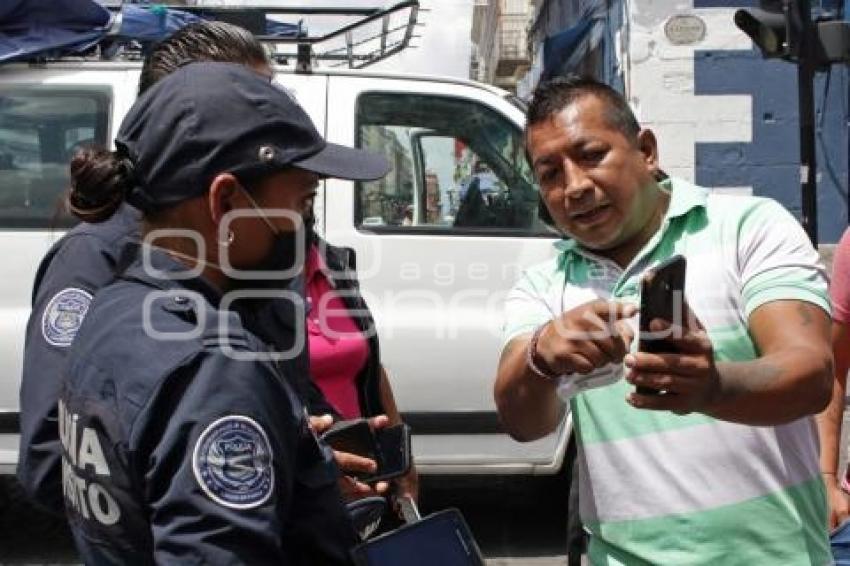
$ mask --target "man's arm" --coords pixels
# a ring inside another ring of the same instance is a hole
[[[720,392],[717,400],[707,413],[720,419],[754,425],[770,425],[786,423],[821,411],[829,401],[831,395],[832,359],[830,344],[830,317],[820,307],[800,301],[777,301],[760,306],[750,317],[749,327],[761,357],[751,362],[731,362],[718,364],[721,375]]]
[[[850,324],[836,321],[832,325],[832,341],[835,367],[831,401],[827,407],[817,418],[821,451],[821,468],[827,488],[830,505],[830,528],[834,528],[850,516],[850,503],[846,494],[841,490],[838,478],[839,470],[841,429],[845,404],[847,372],[850,367]]]
[[[636,306],[597,300],[578,306],[545,325],[540,332],[538,341],[531,355],[536,364],[553,375],[587,374],[608,364],[622,362],[632,337],[632,330],[623,319],[631,317],[636,311]],[[527,363],[532,336],[525,334],[512,339],[504,348],[499,364],[494,394],[501,421],[511,436],[520,441],[535,440],[553,431],[560,421],[562,404],[556,394],[557,380],[537,375]]]
[[[673,354],[652,354],[640,352],[626,357],[626,363],[632,370],[627,377],[630,382],[668,391],[666,395],[659,396],[632,394],[628,400],[638,408],[673,411],[681,414],[698,411],[722,420],[757,426],[765,426],[783,424],[821,411],[830,400],[832,375],[832,355],[830,347],[830,318],[823,309],[813,304],[797,300],[780,300],[763,304],[752,313],[749,320],[749,329],[759,353],[758,359],[744,362],[713,362],[713,349],[706,333],[696,328],[686,331],[682,337],[670,340],[681,353]]]
[[[553,431],[558,425],[562,411],[562,403],[555,393],[557,382],[545,380],[531,372],[526,363],[526,353],[531,336],[527,334],[513,339],[503,349],[499,362],[494,394],[501,422],[512,437],[519,441],[529,441],[538,439]]]

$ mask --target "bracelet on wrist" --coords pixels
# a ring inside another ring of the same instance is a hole
[[[537,345],[542,332],[548,323],[545,323],[537,328],[532,335],[526,351],[526,366],[537,376],[548,381],[553,382],[559,379],[560,375],[555,373],[546,365],[544,361],[539,358],[537,351]]]

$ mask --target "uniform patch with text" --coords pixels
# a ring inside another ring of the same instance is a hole
[[[229,416],[218,419],[208,426],[199,437],[193,453],[193,470],[198,483],[206,494],[218,504],[237,509],[247,509],[259,506],[268,500],[273,490],[274,480],[272,465],[272,452],[266,433],[259,424],[249,417],[241,416]]]
[[[50,301],[44,311],[42,319],[42,332],[45,339],[51,345],[61,347],[67,347],[71,345],[80,327],[92,301],[92,295],[84,290],[76,288],[66,288],[55,295]]]

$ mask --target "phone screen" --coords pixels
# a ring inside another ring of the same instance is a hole
[[[322,435],[322,439],[336,451],[351,453],[374,460],[378,466],[376,474],[355,473],[351,474],[363,481],[372,482],[394,478],[406,474],[410,466],[410,428],[405,423],[373,431],[365,418],[336,423]]]
[[[683,256],[677,255],[664,262],[647,273],[642,280],[640,312],[640,337],[639,350],[647,352],[660,352],[669,351],[663,336],[654,336],[650,329],[650,321],[659,318],[673,323],[682,324],[685,316],[684,299],[686,261]]]
[[[377,457],[375,440],[367,420],[363,419],[337,422],[322,435],[322,439],[335,450],[355,454],[375,460]]]
[[[640,313],[640,334],[638,350],[643,352],[656,353],[670,352],[674,350],[671,344],[666,340],[664,335],[656,336],[650,329],[650,322],[655,319],[662,319],[681,326],[685,321],[684,294],[685,288],[686,260],[682,255],[675,255],[648,272],[642,279]],[[661,395],[661,391],[643,386],[637,386],[636,393],[648,395]]]
[[[410,469],[410,428],[404,424],[401,424],[374,431],[375,440],[378,456],[378,472],[374,479],[389,479],[403,475]]]
[[[484,566],[480,551],[465,522],[457,510],[449,509],[429,516],[417,522],[400,528],[392,532],[374,539],[354,549],[353,553],[356,564],[366,566],[397,566],[402,564],[406,566]]]

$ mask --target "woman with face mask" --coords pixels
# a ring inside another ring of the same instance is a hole
[[[247,328],[232,306],[247,297],[273,297],[298,303],[298,296],[268,282],[293,277],[280,261],[303,232],[300,212],[313,197],[319,178],[380,179],[388,169],[383,159],[353,149],[326,143],[293,98],[244,66],[224,63],[193,63],[178,70],[147,91],[126,115],[116,140],[120,174],[111,191],[78,185],[73,203],[78,214],[90,213],[124,200],[142,212],[142,243],[129,244],[122,257],[118,278],[96,294],[72,345],[58,407],[65,503],[77,547],[86,563],[160,562],[318,564],[345,564],[356,537],[342,503],[331,453],[309,428],[303,405],[280,371],[287,352],[275,352]]]

